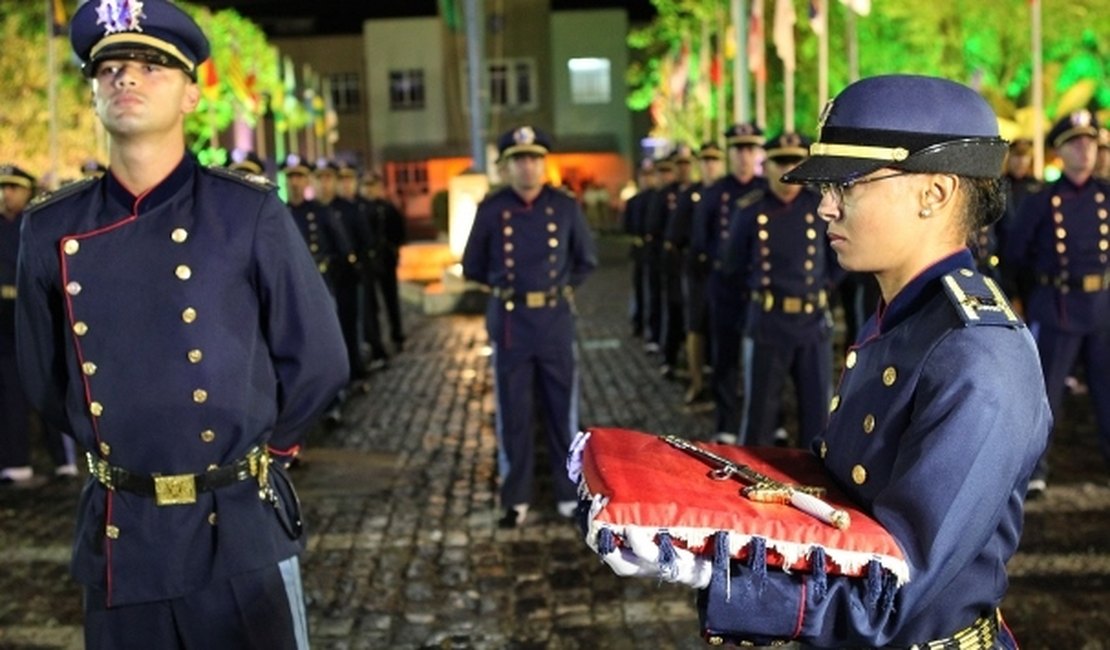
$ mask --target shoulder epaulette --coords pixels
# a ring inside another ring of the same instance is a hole
[[[748,192],[736,200],[736,208],[743,209],[747,208],[761,200],[766,195],[763,189],[755,189]]]
[[[955,271],[943,276],[942,281],[945,291],[960,317],[966,325],[1001,325],[1015,327],[1021,327],[1022,323],[1013,310],[1006,296],[992,279],[978,272],[966,268]]]
[[[236,181],[243,185],[253,188],[257,190],[267,192],[273,190],[276,186],[273,182],[263,175],[228,169],[223,167],[215,166],[210,166],[202,168],[207,172],[211,173],[222,178]]]
[[[28,204],[26,210],[29,213],[47,206],[55,202],[89,187],[98,180],[98,178],[89,176],[66,184],[54,191],[41,194],[32,199]]]

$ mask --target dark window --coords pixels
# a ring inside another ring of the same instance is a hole
[[[420,110],[424,109],[425,99],[424,74],[423,69],[409,69],[407,70],[394,70],[389,72],[390,94],[390,106],[392,110]]]

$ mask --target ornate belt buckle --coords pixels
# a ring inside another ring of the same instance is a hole
[[[540,308],[545,306],[546,302],[544,292],[527,292],[526,297],[526,306],[529,308]]]
[[[790,314],[796,314],[802,312],[802,299],[798,297],[785,297],[783,300],[783,312]]]
[[[180,475],[162,476],[154,476],[155,490],[155,498],[157,506],[192,504],[196,502],[196,488],[195,477],[189,473]]]
[[[1102,276],[1099,274],[1089,274],[1083,276],[1082,285],[1084,293],[1085,292],[1091,293],[1100,291],[1102,288]]]
[[[17,289],[15,285],[0,285],[0,299],[13,300],[17,299]]]

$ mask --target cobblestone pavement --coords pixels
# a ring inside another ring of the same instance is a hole
[[[495,450],[491,382],[482,317],[463,315],[430,317],[409,313],[407,349],[348,401],[343,426],[315,431],[310,438],[307,467],[295,474],[311,533],[302,566],[314,649],[407,648],[485,649],[700,648],[692,592],[686,588],[614,576],[582,543],[573,527],[556,516],[542,467],[538,497],[524,529],[503,532],[495,527]],[[1055,480],[1045,498],[1029,504],[1023,545],[1010,565],[1012,586],[1002,608],[1025,649],[1101,650],[1110,646],[1110,485],[1095,446],[1093,421],[1082,400],[1072,399],[1054,448]],[[0,491],[0,648],[81,648],[81,593],[66,574],[78,483],[44,482],[34,487]],[[682,385],[659,377],[656,364],[629,335],[625,314],[627,273],[620,242],[603,242],[603,267],[579,293],[584,422],[704,438],[711,430],[711,413],[681,406]]]

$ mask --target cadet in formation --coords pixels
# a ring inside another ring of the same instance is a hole
[[[372,325],[380,330],[377,322],[379,305],[384,305],[389,327],[390,338],[396,352],[402,351],[405,341],[402,320],[397,270],[400,260],[400,249],[407,239],[405,217],[387,196],[385,182],[382,176],[375,172],[370,172],[363,178],[362,193],[366,203],[367,215],[370,227],[372,245],[367,262],[367,278],[366,301],[373,306],[372,314],[375,321]]]
[[[828,243],[826,222],[818,217],[819,194],[800,185],[784,183],[781,178],[809,155],[810,140],[795,133],[784,133],[771,140],[765,148],[769,190],[750,193],[740,200],[722,251],[722,266],[726,274],[739,273],[750,296],[743,340],[744,397],[739,432],[740,445],[772,445],[781,423],[782,395],[788,376],[792,379],[797,399],[798,445],[808,447],[824,427],[832,380],[832,320],[828,297],[842,274]]]
[[[1051,411],[1059,422],[1066,380],[1078,360],[1082,361],[1096,418],[1100,451],[1110,467],[1110,182],[1094,177],[1098,129],[1093,115],[1084,109],[1062,117],[1048,133],[1048,141],[1063,161],[1063,173],[1060,179],[1025,199],[1008,236],[1005,259],[1033,281],[1025,306],[1025,315],[1037,344]],[[1049,470],[1046,451],[1030,484],[1031,497],[1040,495],[1046,488]]]
[[[539,398],[541,421],[546,434],[558,514],[570,518],[576,509],[576,487],[566,474],[565,463],[572,438],[579,430],[579,393],[573,291],[597,267],[597,253],[584,216],[573,198],[545,183],[545,162],[551,143],[542,131],[526,126],[507,132],[498,139],[498,148],[510,185],[492,194],[480,203],[462,260],[465,277],[489,287],[491,294],[486,313],[487,332],[492,347],[501,507],[504,513],[498,524],[509,529],[524,524],[533,495],[534,435],[533,397]]]
[[[736,202],[751,192],[767,190],[766,180],[757,174],[763,153],[764,136],[761,129],[751,124],[737,124],[726,131],[730,173],[708,187],[703,193],[694,214],[693,231],[691,237],[691,254],[708,274],[706,297],[710,324],[710,355],[713,372],[712,389],[715,406],[715,439],[722,442],[736,443],[739,426],[738,392],[739,388],[740,344],[747,298],[736,274],[726,274],[721,266],[719,256],[722,247],[729,237],[729,228]]]
[[[321,411],[347,380],[346,356],[332,301],[288,211],[270,185],[221,168],[202,168],[185,148],[184,118],[200,101],[196,67],[209,57],[209,40],[187,14],[166,0],[103,0],[84,3],[73,16],[69,38],[91,82],[95,109],[110,138],[109,173],[67,186],[28,208],[22,232],[17,311],[19,368],[30,401],[53,426],[71,432],[85,450],[91,476],[80,498],[71,571],[84,588],[85,647],[92,649],[176,649],[308,648],[298,557],[305,540],[296,500],[281,460],[291,458]]]
[[[631,288],[629,316],[634,337],[643,337],[645,332],[645,311],[644,284],[642,279],[644,274],[644,245],[643,232],[646,215],[647,206],[656,190],[656,177],[654,162],[645,159],[638,170],[638,183],[639,191],[627,200],[625,204],[622,219],[623,232],[631,238],[629,254],[631,265]]]
[[[679,352],[685,340],[685,325],[683,317],[682,254],[667,238],[673,223],[679,219],[689,220],[690,193],[695,184],[693,177],[693,153],[688,145],[679,144],[670,156],[675,169],[674,180],[661,190],[655,214],[661,223],[651,229],[659,241],[660,309],[661,313],[660,322],[661,332],[659,341],[661,357],[660,374],[669,379],[674,378]]]

